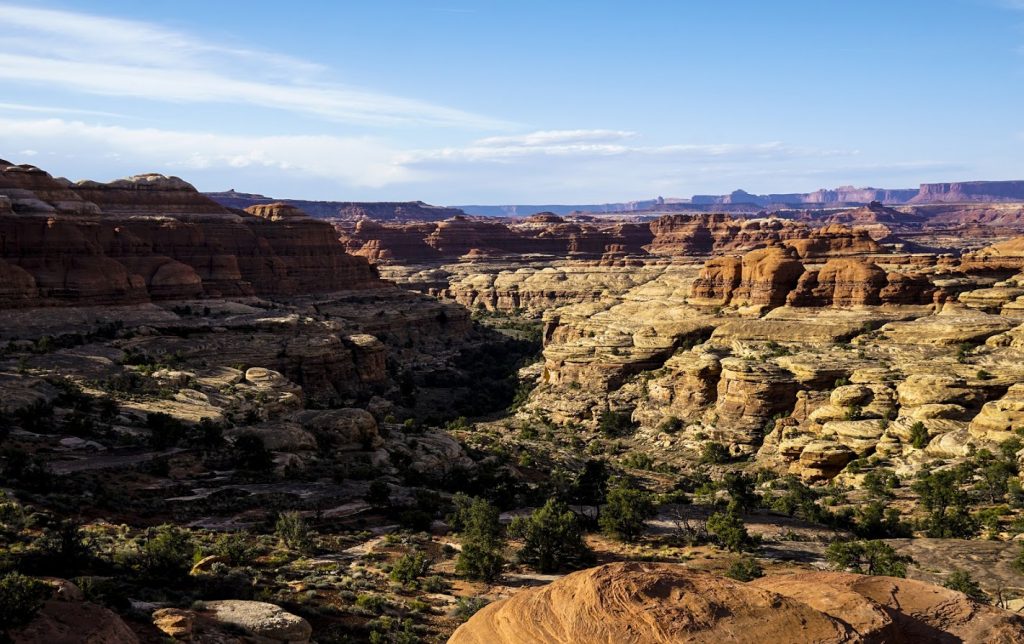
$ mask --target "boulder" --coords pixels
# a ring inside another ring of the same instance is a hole
[[[304,619],[292,614],[273,604],[263,602],[242,600],[220,600],[204,602],[201,614],[204,618],[223,625],[228,625],[240,629],[257,642],[269,644],[277,643],[302,644],[309,642],[312,634],[312,626]]]

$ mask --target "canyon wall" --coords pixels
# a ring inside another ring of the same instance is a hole
[[[0,305],[10,307],[49,305],[104,305],[137,303],[151,300],[230,295],[290,295],[363,288],[380,284],[375,271],[364,258],[347,255],[329,224],[312,219],[297,210],[283,205],[258,206],[250,212],[229,210],[205,197],[181,179],[148,174],[104,184],[56,179],[38,168],[0,163],[0,294]]]

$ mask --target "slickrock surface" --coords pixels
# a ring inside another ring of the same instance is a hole
[[[747,584],[669,564],[615,563],[571,574],[546,586],[522,591],[513,597],[487,606],[458,629],[449,640],[452,644],[574,644],[582,642],[663,643],[688,642],[814,643],[867,642],[898,644],[924,641],[981,643],[1016,642],[1024,638],[1024,619],[1013,613],[974,602],[961,593],[917,581],[839,573],[811,573],[764,578]]]

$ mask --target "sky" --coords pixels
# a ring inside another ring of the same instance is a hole
[[[233,189],[284,198],[340,200],[422,200],[439,205],[593,203],[732,192],[799,192],[842,185],[902,188],[936,181],[1024,179],[1024,0],[631,0],[355,0],[275,2],[215,0],[0,1],[0,159],[39,166],[58,176],[106,181],[148,171],[180,176],[205,191]]]

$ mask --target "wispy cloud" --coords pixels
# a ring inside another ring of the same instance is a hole
[[[0,118],[0,148],[59,149],[64,157],[76,157],[85,160],[105,158],[123,159],[136,172],[152,170],[179,172],[187,177],[214,168],[248,169],[269,168],[279,172],[309,178],[317,178],[351,186],[376,187],[415,180],[415,172],[394,162],[395,152],[380,140],[370,137],[304,136],[237,136],[208,133],[101,125],[58,119],[20,120]]]
[[[628,131],[598,129],[594,130],[572,130],[540,131],[521,135],[490,137],[477,140],[465,146],[408,151],[399,158],[402,163],[413,164],[436,162],[508,162],[515,159],[549,157],[602,157],[630,155],[685,159],[723,157],[758,159],[789,157],[812,157],[852,155],[857,151],[815,149],[788,146],[780,142],[771,142],[748,144],[725,143],[715,144],[692,144],[638,145],[632,141],[638,134]]]
[[[16,103],[0,103],[0,110],[8,111],[29,112],[48,114],[72,114],[96,116],[103,116],[119,118],[127,118],[125,115],[117,113],[105,111],[72,108],[32,105]]]
[[[0,24],[4,25],[4,36],[0,41],[0,80],[63,88],[96,95],[129,97],[179,103],[217,102],[257,106],[305,114],[333,121],[378,126],[412,123],[480,129],[501,129],[509,125],[500,120],[410,98],[399,97],[329,82],[324,67],[290,56],[207,42],[194,36],[147,23],[73,12],[0,4]]]
[[[265,186],[252,184],[253,175],[312,185],[321,198],[337,198],[353,191],[381,190],[387,197],[428,198],[452,204],[454,197],[474,190],[493,195],[491,199],[517,199],[516,194],[529,185],[529,193],[554,198],[621,198],[623,194],[649,195],[659,193],[685,195],[696,178],[703,184],[745,177],[801,175],[800,165],[840,172],[858,152],[791,147],[781,143],[637,145],[633,132],[613,130],[559,130],[481,139],[462,147],[408,150],[377,137],[301,136],[254,136],[103,125],[59,118],[21,119],[0,117],[0,149],[55,151],[72,166],[88,165],[95,178],[112,178],[109,172],[127,174],[149,171],[179,174],[194,181],[211,176],[259,191]],[[47,169],[48,161],[39,161]]]

